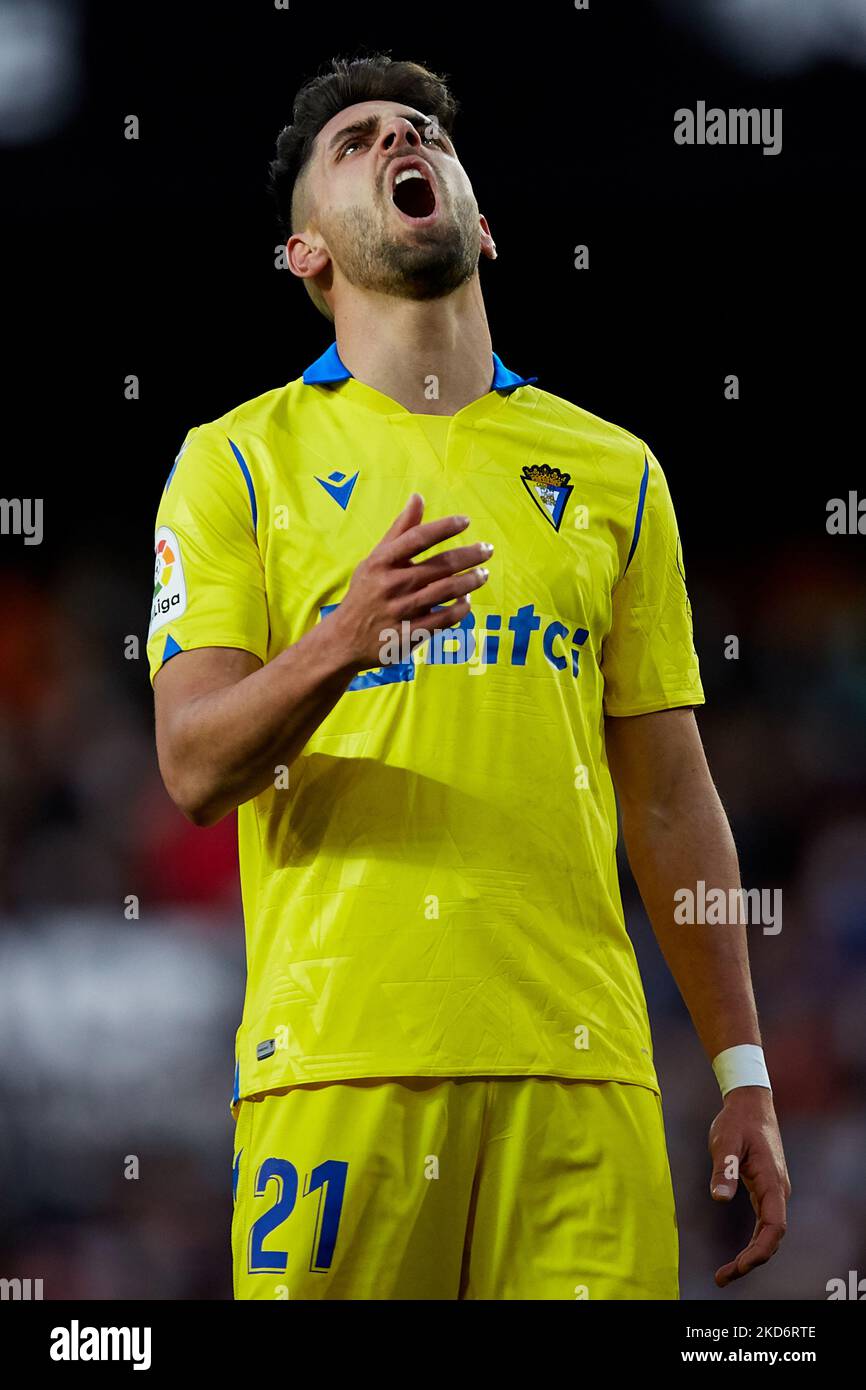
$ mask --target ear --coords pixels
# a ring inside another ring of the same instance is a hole
[[[491,259],[497,259],[498,255],[495,244],[486,218],[482,213],[479,218],[481,233],[481,247],[482,253]]]
[[[331,257],[326,247],[315,232],[306,231],[305,233],[292,235],[286,244],[288,265],[293,274],[302,279],[316,279],[329,264]]]

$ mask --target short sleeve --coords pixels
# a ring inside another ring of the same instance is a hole
[[[611,716],[631,716],[705,702],[693,638],[692,614],[686,586],[682,548],[671,496],[662,469],[650,450],[645,447],[645,465],[636,507],[635,533],[624,573],[613,591],[611,629],[603,645],[601,663],[604,680],[604,713]]]
[[[191,428],[170,472],[156,517],[154,585],[147,648],[151,682],[167,660],[184,651],[208,647],[241,648],[266,661],[269,629],[264,570],[256,536],[256,503],[252,477],[242,454],[219,427],[211,424]]]

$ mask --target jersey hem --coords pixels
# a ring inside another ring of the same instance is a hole
[[[206,640],[195,640],[189,645],[182,648],[180,652],[175,654],[183,654],[187,652],[211,648],[220,649],[235,649],[245,651],[259,659],[263,664],[267,664],[267,653],[263,654],[254,650],[249,643],[249,639],[232,636],[224,638],[210,638]],[[150,680],[152,686],[156,675],[175,657],[170,657],[167,661],[163,661],[150,673]]]
[[[438,1078],[442,1080],[463,1078],[538,1077],[579,1082],[607,1082],[636,1085],[652,1091],[661,1098],[661,1091],[657,1078],[642,1077],[613,1073],[574,1073],[561,1070],[544,1070],[536,1068],[500,1068],[490,1067],[459,1071],[454,1068],[428,1068],[422,1071],[407,1072],[397,1063],[393,1069],[381,1066],[369,1071],[353,1071],[349,1076],[341,1070],[337,1076],[329,1073],[301,1080],[291,1077],[272,1082],[266,1086],[249,1090],[229,1102],[229,1109],[236,1118],[241,1101],[255,1099],[293,1087],[363,1080],[375,1080],[390,1081],[408,1079]]]
[[[666,698],[661,701],[654,700],[643,704],[614,709],[605,707],[603,712],[607,717],[626,717],[655,712],[661,712],[670,709],[704,705],[706,702],[704,694],[687,693],[683,692]]]

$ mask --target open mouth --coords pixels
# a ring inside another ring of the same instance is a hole
[[[413,219],[423,219],[432,215],[436,208],[436,197],[432,186],[421,170],[414,168],[408,168],[401,171],[396,177],[392,197],[395,206],[406,216]]]

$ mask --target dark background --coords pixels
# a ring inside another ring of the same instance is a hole
[[[382,47],[448,73],[463,106],[455,141],[498,242],[499,260],[481,270],[495,348],[511,368],[646,439],[664,466],[678,511],[707,704],[698,721],[740,851],[745,886],[784,890],[784,930],[775,937],[750,929],[753,969],[794,1189],[790,1234],[775,1263],[721,1295],[711,1272],[745,1242],[752,1225],[745,1197],[727,1212],[709,1202],[706,1133],[719,1093],[624,871],[624,898],[649,997],[680,1218],[684,1298],[825,1298],[827,1280],[866,1270],[866,778],[866,536],[827,534],[827,500],[866,488],[861,432],[863,107],[866,30],[847,5],[683,3],[499,6],[273,6],[267,3],[123,6],[0,2],[0,146],[6,313],[4,495],[44,498],[44,543],[0,535],[4,603],[0,628],[0,1165],[0,1276],[43,1277],[46,1297],[229,1297],[232,1038],[243,996],[243,949],[231,819],[210,831],[193,830],[167,800],[156,771],[144,643],[151,583],[153,522],[162,486],[187,429],[300,374],[333,337],[292,276],[273,267],[278,239],[266,186],[267,162],[298,85],[333,54]],[[783,150],[675,145],[674,111],[707,106],[783,108]],[[590,270],[573,269],[576,245],[589,245]],[[126,375],[139,376],[141,399],[124,400]],[[140,117],[140,140],[123,139],[127,115]],[[141,898],[138,921],[123,917],[127,894]],[[723,397],[728,373],[740,379],[740,400]],[[739,660],[724,659],[729,635],[740,638]],[[123,1176],[127,1155],[140,1158],[138,1179]]]

